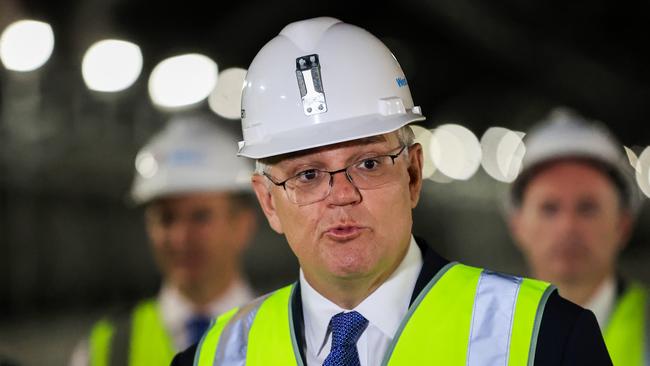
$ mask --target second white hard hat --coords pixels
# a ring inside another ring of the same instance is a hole
[[[135,176],[131,192],[132,199],[139,204],[150,201],[158,197],[181,193],[215,191],[239,191],[250,190],[250,179],[252,172],[250,161],[236,156],[236,137],[227,129],[219,126],[212,120],[202,115],[194,115],[171,119],[163,130],[154,136],[138,153],[135,162]]]
[[[640,201],[639,192],[634,180],[631,167],[628,163],[623,153],[623,147],[603,125],[587,120],[568,108],[556,108],[549,114],[548,118],[544,120],[526,136],[524,141],[526,150],[522,164],[522,169],[519,176],[511,186],[511,196],[512,204],[518,205],[524,188],[530,177],[530,173],[543,164],[557,160],[572,158],[584,159],[600,163],[608,169],[614,179],[618,189],[622,191],[622,196],[626,205],[634,210],[638,208]]]
[[[254,158],[263,158],[395,131],[408,123],[424,120],[419,107],[414,106],[407,80],[399,64],[388,48],[377,38],[363,29],[328,17],[322,17],[291,23],[260,50],[250,65],[244,84],[242,98],[242,126],[244,141],[239,142],[239,155]]]

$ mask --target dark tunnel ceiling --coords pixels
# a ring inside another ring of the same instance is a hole
[[[219,55],[220,65],[246,67],[259,48],[289,22],[320,15],[329,15],[366,28],[383,38],[396,39],[410,49],[418,69],[419,80],[412,86],[416,98],[426,99],[423,110],[435,110],[439,101],[445,101],[464,86],[480,79],[514,85],[574,106],[590,117],[606,121],[624,141],[645,146],[650,142],[650,130],[646,122],[650,117],[650,84],[649,59],[645,51],[650,25],[650,2],[573,1],[569,2],[555,0],[480,2],[465,0],[378,2],[328,1],[315,2],[293,1],[205,1],[191,0],[175,1],[115,0],[107,17],[126,35],[139,42],[155,60],[179,51],[197,49]],[[24,0],[25,7],[65,28],[81,0],[73,1]]]

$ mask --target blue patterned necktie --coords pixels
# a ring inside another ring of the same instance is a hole
[[[194,344],[199,342],[203,334],[207,329],[210,323],[211,318],[206,316],[200,315],[194,315],[187,323],[187,328],[189,336],[190,344]]]
[[[330,325],[332,333],[332,339],[331,350],[324,362],[322,366],[360,366],[359,356],[356,344],[359,338],[366,328],[369,321],[356,311],[345,313],[340,313],[333,316],[330,321]]]

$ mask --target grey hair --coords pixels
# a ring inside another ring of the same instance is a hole
[[[415,141],[415,135],[412,129],[409,125],[406,125],[401,127],[395,131],[399,143],[403,146],[411,146]],[[269,164],[264,162],[265,159],[257,159],[255,165],[255,174],[262,175],[266,172],[268,172]],[[408,158],[408,148],[404,152]]]
[[[415,135],[410,125],[405,125],[396,131],[397,133],[397,137],[400,144],[407,147],[412,145],[415,141]],[[404,151],[408,154],[408,150]]]

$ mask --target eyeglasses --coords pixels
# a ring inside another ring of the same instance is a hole
[[[262,173],[274,184],[283,187],[289,200],[299,205],[305,205],[323,200],[330,194],[333,184],[333,175],[345,172],[346,178],[358,189],[373,189],[396,180],[399,176],[399,171],[395,166],[395,161],[407,146],[403,145],[396,154],[389,154],[367,157],[357,161],[344,168],[333,171],[328,171],[317,169],[308,169],[300,172],[284,181],[278,182],[266,172]]]

